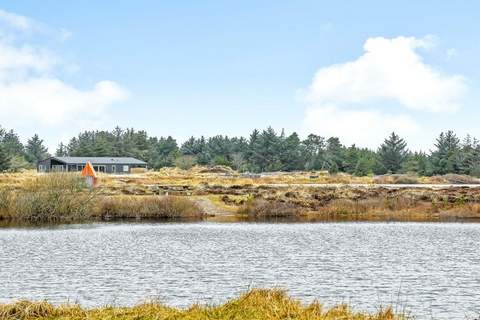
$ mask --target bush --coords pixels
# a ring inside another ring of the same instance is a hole
[[[184,197],[166,196],[118,196],[114,197],[106,197],[100,200],[96,209],[96,215],[103,219],[127,218],[144,219],[166,219],[203,217],[203,212],[195,203]]]
[[[3,208],[4,211],[8,211],[10,218],[32,222],[51,222],[81,220],[88,217],[92,209],[92,204],[95,197],[95,193],[86,189],[85,181],[80,175],[68,173],[51,173],[26,182],[23,186],[23,190],[15,193],[10,192],[8,196],[8,208]]]
[[[290,217],[299,215],[301,211],[299,206],[291,203],[282,202],[278,201],[269,201],[262,199],[255,199],[247,201],[241,208],[240,206],[238,213],[242,214],[246,214],[252,217]]]
[[[471,176],[455,174],[446,174],[442,177],[449,183],[454,184],[479,184],[480,180],[477,178],[471,177]]]
[[[190,155],[182,155],[184,156],[179,156],[174,162],[175,166],[179,168],[184,170],[188,170],[190,169],[197,164],[197,161],[195,157]]]

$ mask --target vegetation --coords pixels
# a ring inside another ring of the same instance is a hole
[[[299,216],[302,212],[302,208],[294,204],[289,202],[273,201],[269,201],[262,199],[248,199],[239,209],[237,213],[247,215],[254,218],[267,218],[276,217],[280,218],[287,217],[294,217]]]
[[[240,137],[214,136],[209,138],[201,137],[192,137],[179,146],[173,137],[151,137],[145,131],[125,130],[118,127],[111,131],[86,131],[73,138],[66,145],[61,142],[56,152],[56,156],[131,156],[146,161],[150,168],[177,167],[188,170],[196,165],[221,165],[230,167],[241,172],[302,171],[327,171],[332,174],[343,173],[360,176],[407,173],[411,175],[428,176],[451,174],[459,174],[480,177],[480,144],[478,140],[469,136],[462,141],[451,131],[441,133],[437,139],[433,150],[427,153],[409,151],[406,141],[395,133],[386,138],[377,150],[362,148],[353,145],[345,147],[337,137],[326,138],[312,134],[302,140],[295,132],[287,136],[283,130],[279,135],[271,126],[264,131],[254,130],[248,138]],[[0,128],[0,171],[13,171],[31,167],[39,160],[48,155],[42,140],[36,134],[23,146],[14,130],[7,131]]]
[[[139,219],[168,219],[191,218],[198,218],[203,216],[202,210],[193,202],[184,197],[166,196],[117,196],[115,197],[105,197],[98,201],[95,211],[95,215],[99,216],[103,220],[132,218]]]
[[[100,219],[104,220],[125,218],[146,219],[169,219],[201,217],[203,213],[194,203],[185,197],[161,196],[145,196],[141,197],[127,196],[108,197],[101,194],[101,189],[91,190],[86,187],[85,181],[80,175],[73,173],[52,173],[47,175],[41,175],[22,181],[16,189],[4,186],[0,187],[0,219],[34,223],[50,223],[79,221]]]
[[[26,221],[34,223],[67,221],[80,220],[87,218],[92,210],[95,193],[86,189],[84,179],[77,175],[61,173],[57,173],[35,177],[34,179],[25,181],[21,192],[14,192],[8,189],[0,189],[0,198],[2,202],[0,206],[0,218]]]
[[[267,319],[274,320],[278,319],[345,320],[393,320],[408,319],[403,315],[395,315],[391,308],[384,308],[373,314],[352,311],[347,305],[341,305],[331,308],[325,308],[316,301],[308,305],[304,305],[297,300],[291,298],[282,290],[268,290],[254,289],[237,298],[217,306],[206,306],[194,305],[186,309],[173,308],[157,303],[148,303],[129,308],[115,307],[107,307],[96,309],[84,309],[77,305],[69,305],[55,306],[46,302],[38,302],[20,301],[16,303],[0,305],[0,318],[7,320],[35,320],[40,319],[59,320],[92,319],[90,320],[109,319],[176,319],[203,320],[214,319],[218,320],[227,319],[231,320],[258,319]]]

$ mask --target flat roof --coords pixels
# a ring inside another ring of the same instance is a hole
[[[131,157],[59,157],[55,156],[41,161],[49,160],[47,159],[52,159],[68,164],[85,164],[89,161],[93,164],[133,164],[146,165],[147,163],[141,160]]]

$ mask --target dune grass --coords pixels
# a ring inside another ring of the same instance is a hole
[[[78,175],[62,173],[54,173],[56,174],[43,175],[39,176],[34,179],[29,179],[24,181],[21,186],[21,190],[12,190],[5,188],[0,189],[0,218],[7,219],[13,219],[35,223],[80,220],[87,218],[92,209],[96,193],[87,189],[84,180]]]
[[[194,203],[185,197],[165,196],[106,196],[102,194],[102,189],[91,190],[86,187],[84,179],[77,173],[52,173],[37,176],[33,179],[25,179],[17,190],[4,187],[0,187],[0,220],[12,220],[31,223],[56,223],[79,222],[98,219],[103,220],[132,218],[139,219],[168,219],[202,217],[203,213]]]
[[[191,218],[199,218],[203,216],[203,211],[192,201],[185,197],[173,196],[115,196],[111,197],[103,197],[97,201],[94,215],[104,220],[119,219],[168,219]]]
[[[316,302],[306,305],[290,297],[282,290],[253,289],[237,298],[216,306],[208,306],[194,305],[185,309],[172,308],[159,303],[147,303],[131,307],[106,307],[94,309],[84,309],[77,305],[69,305],[55,306],[46,302],[37,302],[21,301],[10,304],[0,305],[0,319],[9,320],[74,320],[87,319],[91,320],[110,319],[138,320],[142,319],[201,320],[215,319],[220,320],[246,320],[263,319],[274,320],[278,319],[325,320],[397,320],[408,318],[402,315],[395,315],[392,308],[384,308],[373,314],[355,312],[345,305],[341,305],[331,308],[324,308],[320,303]]]
[[[268,201],[264,199],[250,199],[243,204],[243,205],[239,207],[238,212],[241,215],[245,215],[249,217],[256,218],[262,218],[275,217],[282,218],[293,217],[301,215],[302,211],[300,207],[292,203],[277,201]]]

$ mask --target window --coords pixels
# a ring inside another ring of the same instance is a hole
[[[124,165],[123,168],[123,172],[129,172],[129,166],[128,165]]]
[[[105,171],[105,166],[103,165],[94,165],[93,168],[96,172],[100,172],[104,173]]]
[[[46,170],[46,166],[42,164],[40,164],[38,168],[39,172],[45,172]]]
[[[111,170],[112,173],[116,173],[116,165],[112,165]]]
[[[63,172],[65,169],[66,168],[62,165],[52,165],[51,168],[52,171],[55,172]]]

